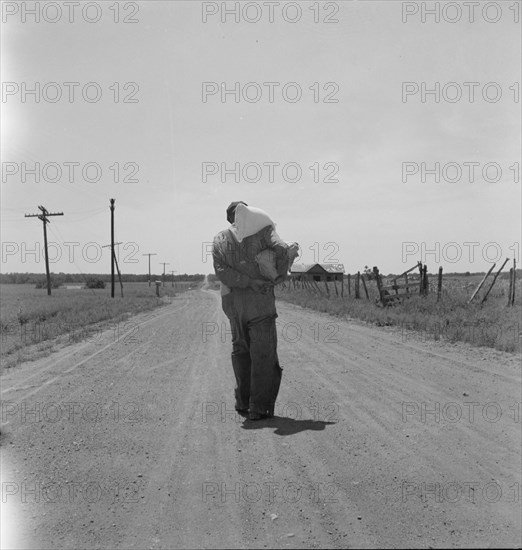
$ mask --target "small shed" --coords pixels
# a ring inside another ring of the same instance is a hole
[[[312,264],[294,264],[291,269],[291,277],[294,282],[294,287],[296,281],[301,282],[305,287],[309,284],[313,287],[317,287],[317,282],[324,281],[327,292],[329,293],[329,289],[326,283],[333,281],[337,295],[338,293],[336,281],[341,281],[341,296],[343,295],[344,291],[343,279],[345,270],[343,264],[314,263]]]
[[[342,281],[344,273],[344,264],[339,264],[316,263],[312,264],[294,264],[291,269],[291,273],[297,280],[319,281],[323,280],[330,281]]]

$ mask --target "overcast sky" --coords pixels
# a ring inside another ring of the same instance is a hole
[[[440,14],[425,13],[435,2],[368,1],[241,3],[239,17],[221,12],[222,2],[176,1],[121,2],[101,1],[75,6],[41,1],[34,15],[35,2],[2,3],[2,271],[45,272],[44,260],[26,252],[42,246],[42,224],[37,218],[25,219],[25,213],[38,213],[38,204],[65,215],[52,218],[48,226],[51,245],[51,271],[109,273],[109,250],[98,248],[110,242],[109,198],[116,198],[116,241],[121,241],[120,262],[123,273],[146,273],[148,252],[153,253],[152,270],[160,274],[163,262],[178,273],[213,272],[210,255],[203,253],[216,233],[227,226],[225,209],[232,200],[242,200],[270,213],[282,238],[300,243],[303,262],[341,262],[350,273],[376,265],[385,273],[404,271],[421,259],[433,273],[441,264],[446,271],[481,271],[520,251],[521,30],[519,2],[478,3],[474,6],[439,2]],[[238,183],[231,170],[239,163]]]

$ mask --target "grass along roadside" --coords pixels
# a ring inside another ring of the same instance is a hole
[[[369,287],[370,301],[365,298],[356,299],[352,296],[336,296],[333,284],[329,282],[330,296],[325,295],[324,283],[320,283],[321,292],[292,287],[276,288],[277,298],[300,306],[346,318],[355,318],[380,326],[396,326],[402,328],[404,342],[409,339],[424,340],[442,340],[452,342],[466,342],[475,346],[484,346],[507,352],[522,352],[520,333],[522,309],[519,298],[513,307],[506,307],[507,293],[501,285],[488,299],[484,304],[480,306],[480,299],[468,304],[470,289],[460,286],[444,292],[441,300],[437,302],[436,293],[432,291],[427,297],[415,295],[398,304],[388,307],[382,307],[376,303],[377,290]],[[516,296],[520,298],[521,286],[518,280]]]
[[[120,334],[133,327],[128,322],[129,318],[141,312],[164,306],[168,299],[199,285],[193,282],[177,282],[175,289],[169,285],[160,288],[160,298],[156,296],[155,284],[149,287],[147,283],[125,283],[124,288],[124,299],[120,298],[118,286],[114,300],[110,295],[110,285],[104,289],[78,289],[71,290],[64,288],[53,289],[51,296],[47,296],[46,289],[35,289],[34,285],[14,284],[0,284],[0,300],[2,304],[0,315],[1,344],[0,349],[1,369],[10,368],[24,361],[31,360],[51,352],[55,345],[67,344],[94,338],[104,329],[114,327]]]

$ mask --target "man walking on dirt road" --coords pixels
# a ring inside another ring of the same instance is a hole
[[[238,204],[247,204],[242,201],[230,203],[226,211],[227,219],[232,225],[214,237],[213,248],[213,260],[215,272],[221,283],[222,307],[230,322],[232,334],[232,364],[236,380],[235,397],[235,408],[241,414],[249,414],[250,420],[258,420],[264,417],[272,417],[280,385],[282,372],[277,355],[276,312],[273,283],[263,278],[255,257],[263,250],[269,248],[275,255],[277,270],[280,275],[286,276],[289,264],[288,253],[288,245],[281,240],[275,232],[273,225],[268,225],[253,235],[238,240],[237,229],[235,223],[235,211]]]

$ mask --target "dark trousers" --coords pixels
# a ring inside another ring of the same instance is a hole
[[[222,297],[223,309],[230,321],[232,336],[232,363],[236,381],[235,397],[236,401],[236,409],[245,409],[262,414],[273,415],[276,400],[280,385],[282,372],[277,355],[277,342],[275,298],[272,290],[267,294],[257,293],[250,289],[233,289],[232,292]]]

